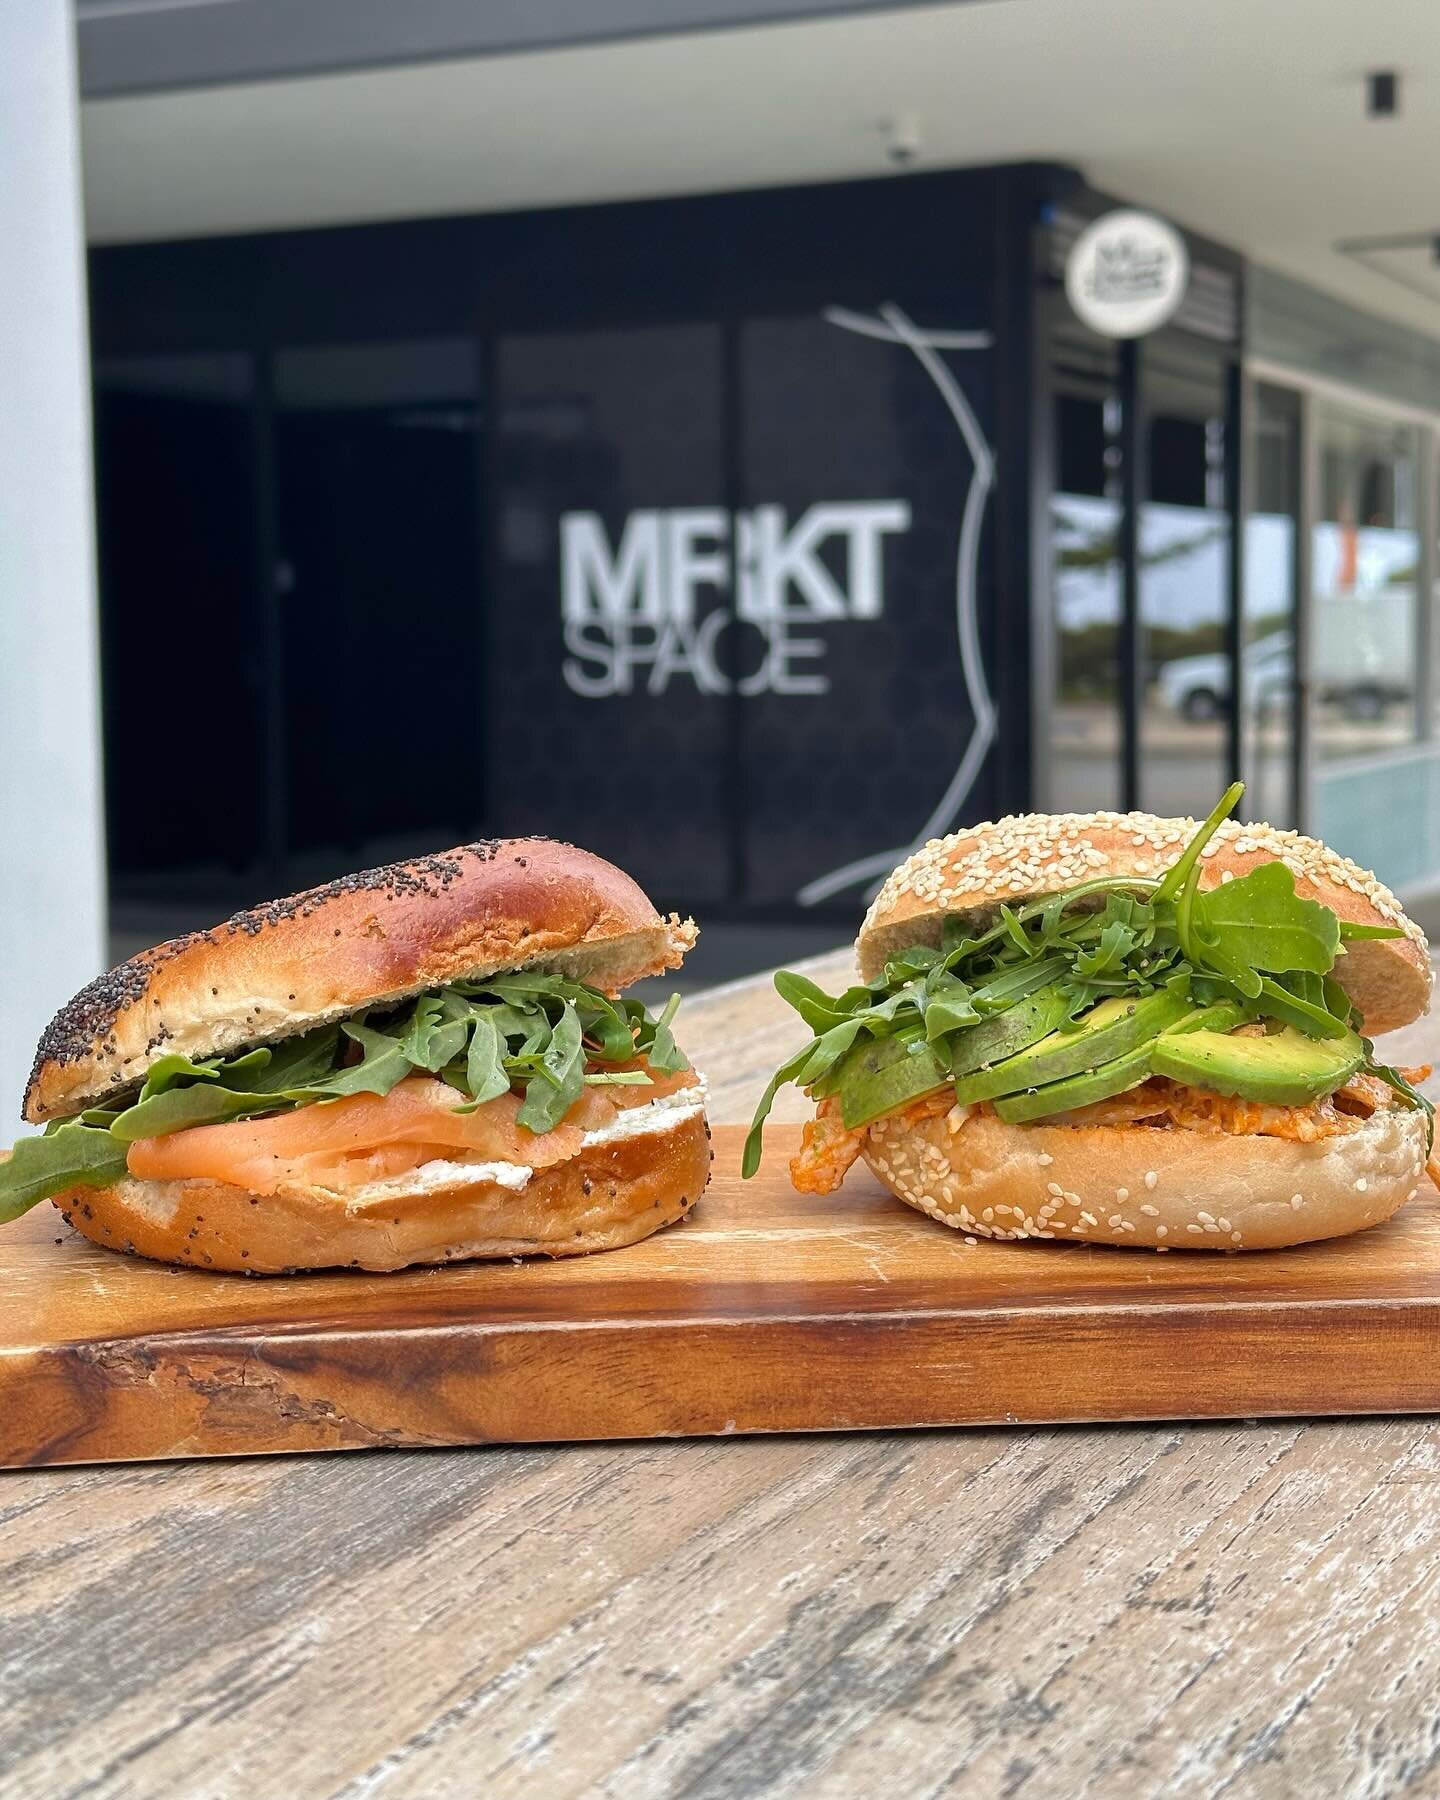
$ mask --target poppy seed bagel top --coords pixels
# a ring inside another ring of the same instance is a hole
[[[142,1080],[148,1067],[163,1054],[213,1056],[283,1039],[379,1004],[394,1004],[449,981],[529,967],[562,973],[612,991],[679,965],[696,934],[693,923],[662,917],[633,879],[598,856],[550,839],[489,840],[346,876],[311,890],[262,903],[215,926],[146,950],[91,982],[58,1013],[41,1038],[24,1101],[24,1117],[35,1123],[68,1116]]]

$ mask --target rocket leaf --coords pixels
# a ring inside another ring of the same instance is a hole
[[[672,1035],[678,995],[654,1018],[638,1000],[616,1001],[583,983],[554,975],[521,973],[432,990],[397,1009],[378,1009],[273,1045],[252,1047],[232,1057],[195,1059],[174,1052],[156,1059],[140,1089],[22,1141],[0,1167],[0,1221],[17,1216],[41,1200],[78,1184],[105,1185],[125,1176],[128,1145],[142,1138],[312,1105],[355,1094],[383,1095],[411,1074],[438,1075],[457,1090],[457,1110],[469,1110],[515,1088],[521,1095],[518,1123],[538,1134],[552,1129],[579,1098],[587,1081],[643,1086],[653,1079],[646,1068],[671,1075],[690,1067]]]

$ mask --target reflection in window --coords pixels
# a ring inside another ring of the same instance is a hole
[[[1251,441],[1253,504],[1245,519],[1244,558],[1242,693],[1245,711],[1246,777],[1249,785],[1244,810],[1247,816],[1287,827],[1296,824],[1294,679],[1297,546],[1300,474],[1300,418],[1298,397],[1292,391],[1262,384],[1256,390]]]
[[[156,908],[183,905],[182,922],[203,922],[209,912],[252,896],[273,871],[270,806],[265,784],[265,636],[254,587],[253,356],[241,350],[189,354],[104,358],[95,365],[95,445],[104,702],[107,715],[105,770],[109,867],[116,927],[143,933]],[[188,724],[205,751],[163,756],[163,804],[156,805],[157,750],[153,731],[135,728],[137,695],[203,694],[203,705]],[[246,777],[227,782],[223,803],[218,805],[214,747],[219,741]]]
[[[1221,359],[1184,356],[1157,343],[1143,361],[1148,437],[1148,494],[1140,508],[1138,536],[1142,706],[1140,724],[1140,805],[1159,815],[1205,815],[1226,783],[1227,720],[1231,704],[1231,671],[1225,636],[1228,596],[1229,517],[1225,489],[1225,371]]]
[[[476,570],[479,377],[475,347],[467,338],[435,338],[286,347],[274,355],[274,481],[285,786],[286,881],[295,886],[356,866],[385,862],[473,834],[481,816],[484,774],[478,703],[469,698],[483,675]],[[416,727],[387,730],[384,753],[369,758],[363,776],[343,773],[367,727],[407,714]],[[357,710],[357,697],[384,691],[386,703]]]
[[[1055,622],[1055,706],[1051,717],[1050,806],[1061,812],[1118,809],[1121,803],[1121,722],[1118,658],[1122,595],[1120,552],[1120,409],[1114,348],[1077,331],[1057,333],[1055,437],[1057,486],[1050,508],[1053,618]]]
[[[1311,682],[1316,699],[1315,727],[1317,752],[1324,759],[1344,758],[1413,741],[1415,732],[1416,584],[1420,549],[1416,525],[1416,456],[1413,430],[1329,407],[1318,414],[1319,507],[1312,540]]]

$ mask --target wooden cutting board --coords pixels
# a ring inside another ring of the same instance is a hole
[[[48,1205],[0,1232],[0,1466],[396,1446],[979,1424],[1440,1410],[1440,1198],[1428,1188],[1392,1222],[1351,1238],[1288,1252],[1169,1254],[1051,1243],[975,1244],[897,1203],[859,1166],[838,1196],[818,1201],[792,1192],[784,1168],[797,1128],[774,1128],[761,1177],[739,1181],[740,1128],[717,1129],[715,1178],[691,1220],[628,1249],[571,1261],[465,1265],[376,1277],[352,1272],[263,1280],[172,1269],[110,1254],[67,1232]]]

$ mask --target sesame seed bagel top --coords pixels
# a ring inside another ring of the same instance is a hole
[[[988,920],[1002,904],[1025,903],[1097,878],[1123,876],[1157,879],[1177,859],[1198,826],[1193,819],[1103,812],[1090,814],[1022,815],[978,825],[924,845],[889,876],[866,914],[855,945],[863,979],[874,979],[889,957],[911,944],[938,944],[947,914]],[[1425,935],[1404,913],[1394,895],[1371,874],[1312,838],[1264,825],[1224,821],[1206,845],[1201,858],[1201,887],[1216,887],[1269,861],[1282,861],[1294,876],[1297,894],[1330,907],[1342,920],[1402,927],[1404,938],[1351,942],[1334,970],[1373,1035],[1405,1025],[1427,1010],[1433,977]]]
[[[398,1003],[446,982],[524,968],[564,974],[612,991],[679,965],[697,935],[693,922],[662,918],[633,879],[596,855],[556,841],[528,838],[478,842],[436,855],[358,873],[235,915],[224,923],[145,951],[93,981],[59,1012],[42,1037],[24,1100],[24,1117],[33,1123],[68,1116],[140,1081],[151,1064],[167,1053],[209,1057],[283,1039],[378,1004]]]

